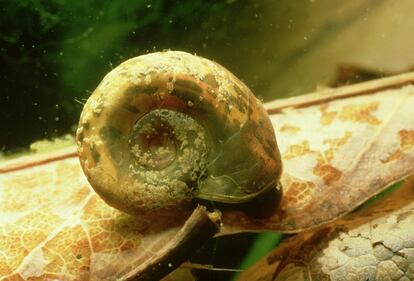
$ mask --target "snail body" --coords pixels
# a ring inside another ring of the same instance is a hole
[[[81,165],[92,187],[111,206],[132,214],[142,214],[155,211],[168,211],[189,207],[195,198],[226,203],[241,203],[252,199],[277,185],[281,171],[281,162],[272,125],[263,107],[246,86],[225,68],[209,60],[183,52],[168,51],[140,56],[126,61],[107,74],[87,101],[81,115],[76,137]]]

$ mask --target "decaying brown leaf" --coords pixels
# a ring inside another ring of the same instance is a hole
[[[305,280],[331,281],[348,280],[395,280],[408,281],[414,279],[414,178],[402,187],[386,197],[364,209],[360,210],[332,223],[313,230],[301,233],[290,238],[270,254],[241,275],[239,281],[260,280],[264,281]]]
[[[225,231],[232,232],[248,229],[255,230],[273,230],[287,232],[296,232],[331,221],[347,213],[388,186],[414,172],[414,87],[410,85],[400,86],[413,81],[414,75],[410,74],[365,83],[328,91],[323,93],[270,103],[268,107],[275,130],[284,168],[281,181],[283,188],[282,202],[273,216],[261,219],[247,218],[245,212],[230,210],[224,213]],[[391,87],[399,84],[398,88]]]
[[[392,183],[414,172],[414,87],[410,85],[414,80],[414,74],[333,90],[328,94],[315,94],[296,99],[267,104],[275,128],[284,163],[284,174],[282,178],[284,193],[280,206],[273,215],[262,219],[242,210],[223,210],[224,233],[253,230],[281,230],[287,232],[297,232],[335,219],[351,210]],[[0,280],[43,280],[47,279],[70,280],[114,280],[146,261],[164,246],[177,233],[189,214],[175,214],[152,222],[124,214],[106,205],[92,190],[81,171],[75,152],[75,147],[50,154],[34,155],[0,162]]]

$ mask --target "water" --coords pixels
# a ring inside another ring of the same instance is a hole
[[[83,104],[105,74],[126,59],[146,53],[168,49],[187,51],[215,60],[229,69],[249,86],[257,97],[265,101],[300,94],[333,84],[341,65],[347,64],[369,70],[368,73],[393,73],[403,71],[414,66],[414,40],[412,34],[414,19],[410,13],[414,5],[409,1],[390,4],[392,1],[356,1],[338,4],[328,0],[312,1],[242,1],[232,0],[211,2],[199,0],[185,1],[67,1],[0,1],[0,156],[29,148],[30,144],[41,139],[49,139],[74,133]],[[214,240],[195,255],[194,261],[224,268],[238,268],[256,235],[245,235]],[[230,280],[232,273],[211,272],[200,273],[207,280]]]

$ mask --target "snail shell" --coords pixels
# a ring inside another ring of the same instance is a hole
[[[272,188],[276,188],[281,172],[281,162],[273,128],[265,110],[249,89],[225,68],[209,60],[183,52],[169,51],[140,56],[126,61],[108,73],[84,105],[76,135],[81,165],[91,185],[108,204],[125,212],[142,214],[154,211],[170,211],[177,208],[188,208],[194,198],[230,203],[243,203]]]

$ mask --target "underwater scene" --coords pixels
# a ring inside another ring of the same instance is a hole
[[[109,1],[18,0],[0,2],[0,173],[0,281],[25,280],[124,280],[217,281],[348,280],[414,280],[414,23],[412,1],[373,0],[351,1],[305,0],[300,1],[274,0],[173,1],[169,0]]]

